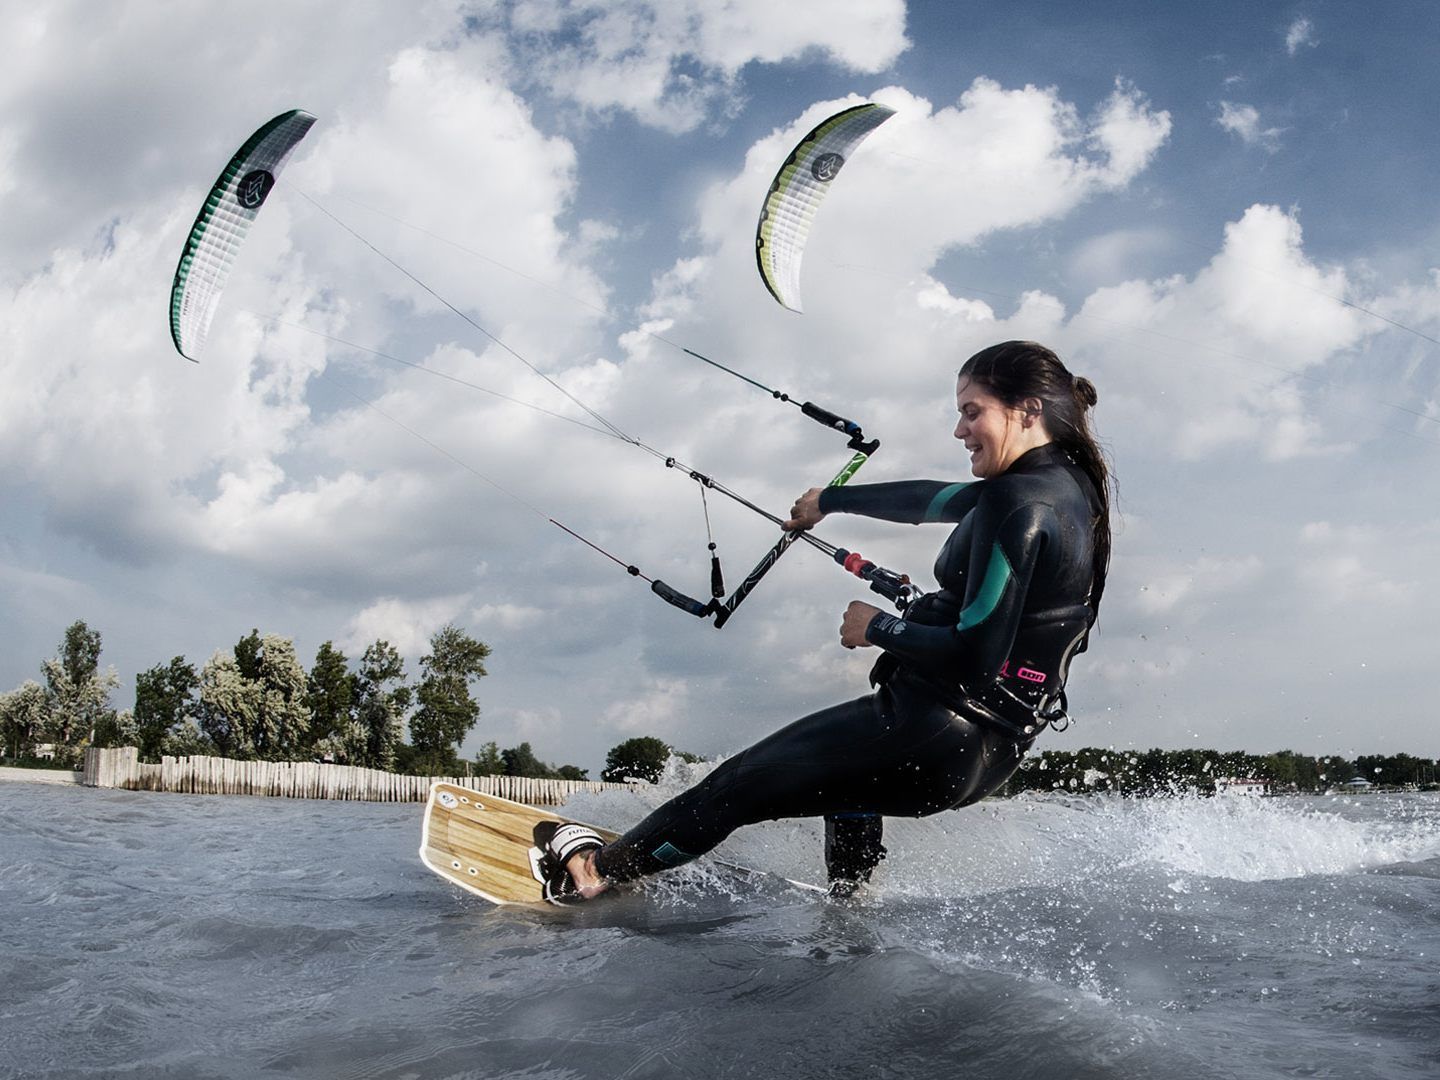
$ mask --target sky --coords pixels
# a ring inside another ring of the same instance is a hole
[[[128,708],[138,673],[181,654],[198,666],[254,629],[291,638],[307,667],[326,640],[355,657],[381,637],[402,651],[413,679],[432,633],[453,623],[492,646],[467,751],[528,741],[543,760],[599,771],[609,747],[643,734],[708,758],[733,753],[799,715],[864,693],[873,650],[842,650],[836,630],[850,599],[877,599],[813,549],[793,549],[721,630],[673,608],[551,519],[693,596],[708,588],[707,512],[731,588],[775,539],[775,527],[625,444],[541,411],[589,420],[531,366],[628,432],[778,514],[845,463],[844,440],[684,349],[859,421],[883,446],[854,481],[969,478],[954,430],[954,372],[978,348],[1015,337],[1044,341],[1100,390],[1094,419],[1119,485],[1112,571],[1097,631],[1069,680],[1074,725],[1041,745],[1440,755],[1430,704],[1440,577],[1435,465],[1440,456],[1440,218],[1435,199],[1438,8],[1422,0],[1379,4],[1222,2],[1164,9],[1140,3],[674,0],[189,4],[44,0],[0,9],[0,295],[0,691],[35,678],[77,618],[99,631]],[[296,107],[319,118],[257,218],[197,364],[178,357],[167,333],[170,282],[192,219],[227,158],[264,120]],[[804,315],[777,306],[756,274],[753,239],[764,192],[792,145],[826,115],[865,100],[896,110],[849,160],[817,217],[802,268]],[[815,532],[925,583],[946,530],[830,517]]]

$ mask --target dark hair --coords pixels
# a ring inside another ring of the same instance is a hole
[[[1075,377],[1052,350],[1032,341],[1007,341],[987,348],[968,358],[958,375],[971,380],[1011,407],[1020,407],[1027,398],[1038,398],[1043,404],[1043,420],[1053,441],[1090,478],[1099,498],[1100,510],[1093,527],[1093,566],[1090,606],[1097,613],[1107,576],[1111,549],[1110,505],[1110,472],[1088,422],[1087,411],[1099,401],[1096,389],[1089,379]]]

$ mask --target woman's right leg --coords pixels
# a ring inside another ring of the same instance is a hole
[[[664,804],[597,855],[596,869],[610,880],[629,880],[683,864],[708,852],[741,825],[781,817],[815,815],[828,796],[838,799],[845,758],[876,742],[887,727],[872,695],[811,714],[722,763],[697,784]]]
[[[993,755],[992,733],[921,695],[882,686],[876,693],[804,717],[720,765],[700,783],[663,805],[618,840],[597,853],[594,870],[613,881],[629,880],[688,862],[712,849],[739,826],[777,818],[851,814],[921,816],[962,803],[973,790]]]

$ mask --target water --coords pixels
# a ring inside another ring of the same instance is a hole
[[[433,877],[417,860],[420,806],[129,793],[0,783],[0,1077],[364,1078],[821,1077],[1111,1078],[1436,1077],[1440,1064],[1440,798],[1424,795],[1258,800],[1017,799],[888,827],[891,855],[869,897],[837,903],[772,882],[743,890],[703,869],[687,869],[651,888],[576,911],[494,909]],[[815,824],[773,823],[737,833],[724,852],[737,861],[814,881],[821,873]],[[617,827],[635,821],[660,795],[612,793],[573,800],[573,815]]]

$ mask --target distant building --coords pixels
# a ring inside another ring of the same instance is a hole
[[[1215,790],[1217,795],[1252,797],[1264,796],[1270,794],[1270,786],[1269,781],[1259,779],[1226,777],[1215,779]]]
[[[1373,783],[1362,777],[1356,777],[1338,785],[1342,790],[1358,791],[1369,790],[1374,787]]]

